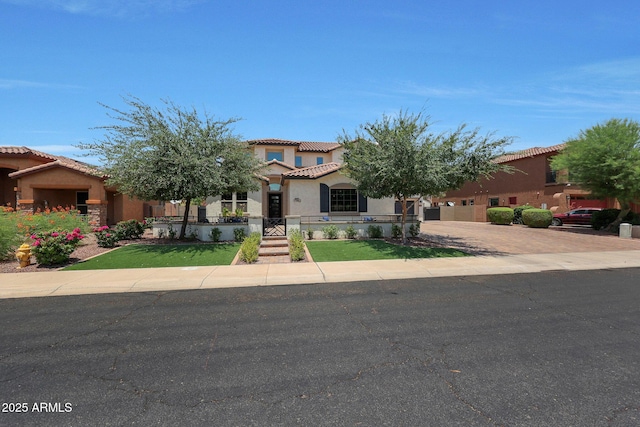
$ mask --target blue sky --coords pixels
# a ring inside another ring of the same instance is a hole
[[[640,119],[640,2],[623,0],[597,1],[398,1],[127,0],[0,0],[0,145],[18,145],[78,158],[81,153],[73,144],[101,139],[102,132],[91,128],[113,123],[100,103],[123,109],[122,95],[131,94],[154,106],[167,98],[182,106],[192,106],[222,119],[241,116],[234,129],[246,139],[273,138],[334,142],[343,129],[352,134],[358,125],[404,109],[413,112],[425,111],[433,120],[435,132],[451,130],[463,123],[500,136],[516,137],[511,150],[558,144],[582,130],[613,117]]]

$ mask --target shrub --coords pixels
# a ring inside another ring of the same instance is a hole
[[[356,229],[350,223],[350,225],[346,227],[345,232],[347,238],[350,239],[354,239],[356,238],[358,233]]]
[[[605,209],[593,212],[591,220],[591,225],[594,230],[599,230],[606,227],[616,219],[620,213],[620,209]],[[623,222],[631,223],[634,225],[640,225],[640,215],[636,214],[632,212],[630,212],[624,217]]]
[[[413,223],[409,228],[409,232],[410,236],[415,238],[416,237],[420,234],[420,224],[418,223]]]
[[[504,207],[488,208],[487,211],[487,217],[490,222],[494,224],[503,225],[509,225],[513,221],[514,213],[513,209]]]
[[[368,236],[371,238],[382,238],[383,236],[383,230],[381,226],[375,225],[369,225],[367,229]]]
[[[337,239],[339,231],[338,227],[335,225],[328,225],[322,228],[322,232],[324,236],[324,238],[329,239]]]
[[[146,224],[133,219],[130,220],[122,221],[116,224],[115,230],[120,240],[131,240],[140,239],[144,233]]]
[[[519,206],[513,209],[514,213],[513,222],[513,224],[523,224],[522,215],[522,214],[524,210],[533,209],[534,207],[530,205],[522,205],[524,206]]]
[[[307,230],[308,239],[311,240],[313,240],[314,236],[314,231],[310,226]]]
[[[107,225],[100,227],[93,230],[97,240],[98,247],[111,248],[115,247],[119,240],[119,236],[117,232],[110,229]]]
[[[222,231],[217,227],[215,227],[210,230],[209,236],[213,242],[219,242],[221,237]]]
[[[522,219],[523,223],[529,227],[534,228],[547,228],[552,224],[553,215],[550,210],[542,209],[537,209],[533,208],[522,211]]]
[[[234,236],[234,240],[237,242],[242,242],[246,237],[246,233],[244,228],[234,228],[233,230]]]
[[[4,208],[0,208],[0,260],[10,258],[22,241],[24,239],[18,233],[16,223],[14,219],[15,215],[5,211]]]
[[[76,248],[84,237],[81,233],[81,229],[77,228],[73,232],[61,231],[61,230],[36,233],[30,237],[33,241],[32,252],[35,256],[38,264],[45,265],[54,265],[68,262],[70,255]]]
[[[289,240],[289,248],[290,256],[292,261],[299,261],[305,258],[304,242],[304,238],[301,232],[295,229],[291,234]]]
[[[398,238],[402,236],[402,230],[401,226],[398,225],[394,223],[394,224],[391,225],[391,234],[393,238]]]
[[[254,232],[249,236],[244,238],[240,248],[240,257],[244,262],[248,263],[252,263],[257,261],[259,256],[259,247],[261,239],[260,233]],[[240,229],[244,234],[244,229],[237,228],[233,231]]]

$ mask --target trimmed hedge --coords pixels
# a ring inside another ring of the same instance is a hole
[[[503,225],[510,225],[513,220],[514,216],[514,210],[510,208],[504,207],[496,207],[487,209],[487,218],[492,224]]]
[[[605,228],[617,218],[620,212],[620,209],[605,209],[593,212],[591,220],[591,225],[593,229],[598,230]],[[634,225],[640,225],[640,215],[633,212],[630,212],[624,217],[623,222],[630,223]]]
[[[527,209],[522,211],[522,219],[523,223],[529,227],[534,228],[547,228],[552,224],[553,215],[551,211],[546,209],[538,209],[534,208],[532,209]]]
[[[522,215],[522,211],[530,209],[534,209],[534,206],[528,205],[522,205],[524,206],[519,206],[514,208],[514,213],[513,224],[523,224]]]

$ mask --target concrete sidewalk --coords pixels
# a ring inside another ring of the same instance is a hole
[[[231,266],[191,267],[107,270],[77,271],[58,271],[0,274],[0,299],[107,293],[159,291],[281,285],[312,284],[340,282],[457,276],[532,273],[553,270],[583,270],[640,267],[640,250],[617,251],[527,254],[400,260],[275,264]]]

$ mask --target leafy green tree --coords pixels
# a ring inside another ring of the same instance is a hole
[[[229,127],[239,119],[215,120],[207,114],[201,115],[193,108],[186,109],[163,99],[164,111],[150,106],[135,97],[130,96],[123,99],[131,110],[124,111],[101,104],[109,110],[108,117],[117,120],[116,124],[98,127],[106,132],[104,138],[95,142],[79,144],[79,147],[100,158],[105,172],[109,177],[107,184],[115,186],[121,193],[144,200],[184,200],[186,207],[179,238],[184,238],[191,200],[233,192],[250,191],[260,189],[256,177],[264,163],[251,155],[247,145]]]
[[[431,132],[430,118],[421,114],[411,114],[401,110],[399,114],[393,117],[385,115],[374,123],[367,123],[359,127],[354,138],[345,133],[338,139],[345,147],[344,160],[346,174],[356,181],[358,190],[366,196],[374,198],[392,197],[401,202],[402,208],[401,226],[403,244],[406,244],[406,230],[407,202],[410,197],[441,194],[447,191],[459,188],[467,181],[473,181],[500,170],[510,171],[508,167],[491,161],[503,153],[503,147],[512,142],[510,137],[495,139],[492,134],[481,136],[478,129],[469,131],[464,124],[452,132],[437,134]]]
[[[581,131],[577,137],[569,139],[561,153],[553,158],[551,165],[554,170],[567,170],[571,181],[578,183],[581,187],[590,191],[593,196],[601,198],[613,197],[617,199],[621,208],[620,214],[608,227],[609,231],[615,229],[629,212],[631,208],[630,203],[640,200],[640,123],[629,119],[614,119]]]

